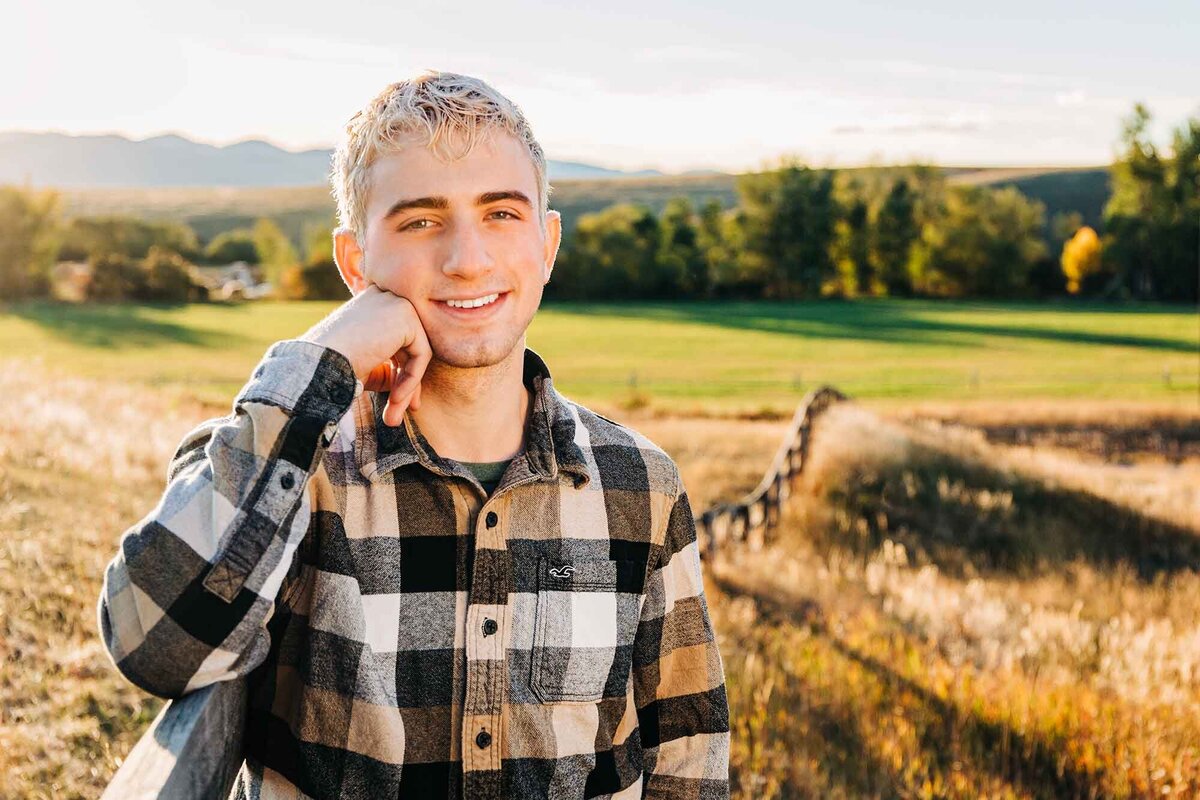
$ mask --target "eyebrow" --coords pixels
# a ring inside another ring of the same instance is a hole
[[[404,211],[417,208],[445,210],[451,205],[445,196],[428,196],[397,201],[391,206],[383,217],[384,222]],[[516,201],[532,209],[533,203],[526,194],[518,190],[500,190],[483,193],[476,198],[476,206],[482,206],[506,200]]]

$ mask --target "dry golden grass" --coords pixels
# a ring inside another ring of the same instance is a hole
[[[96,608],[105,563],[113,556],[119,535],[155,505],[164,484],[166,463],[182,435],[197,422],[225,410],[197,404],[178,391],[137,389],[95,379],[52,377],[38,361],[0,361],[0,391],[7,411],[0,419],[0,662],[0,798],[55,798],[96,797],[162,704],[124,681],[109,662],[97,633]],[[646,434],[678,454],[694,503],[733,498],[753,485],[776,445],[783,423],[740,424],[721,420],[645,419]]]
[[[1200,794],[1200,565],[1195,544],[1200,460],[1186,456],[1175,464],[1147,452],[1110,459],[1056,448],[990,445],[988,424],[1012,423],[1003,410],[925,409],[908,419],[885,419],[845,406],[820,422],[810,463],[774,545],[759,551],[731,551],[706,567],[709,601],[725,660],[734,731],[731,763],[735,797],[1188,797]],[[0,390],[9,412],[0,421],[0,587],[0,797],[65,798],[96,796],[160,705],[123,681],[109,663],[96,633],[95,606],[103,570],[121,533],[157,502],[169,454],[188,427],[222,409],[199,406],[171,389],[146,391],[99,380],[50,380],[36,362],[0,363]],[[599,410],[644,432],[677,459],[696,510],[751,489],[773,455],[787,422],[665,417],[646,412]],[[1065,412],[1020,417],[1029,424],[1080,422]]]
[[[153,506],[164,482],[166,460],[191,422],[166,393],[145,393],[91,380],[49,379],[37,363],[10,361],[0,364],[0,391],[7,412],[0,419],[0,622],[0,797],[63,798],[95,796],[160,705],[123,681],[109,663],[97,632],[96,607],[104,564],[113,556],[118,535]]]
[[[1155,505],[1144,490],[1108,478],[1106,465],[989,446],[982,437],[887,422],[854,407],[840,407],[821,420],[809,467],[775,544],[759,552],[731,551],[710,566],[710,602],[723,645],[735,728],[733,769],[738,797],[1193,797],[1200,793],[1200,584],[1194,489],[1198,463],[1141,465],[1145,486],[1159,484],[1168,503]]]
[[[713,503],[736,500],[756,486],[773,458],[790,421],[743,421],[727,418],[675,418],[618,412],[613,418],[638,430],[668,452],[677,463],[694,512],[699,513]]]

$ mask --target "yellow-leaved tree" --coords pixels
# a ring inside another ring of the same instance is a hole
[[[1072,294],[1078,294],[1085,279],[1099,271],[1100,264],[1101,248],[1100,238],[1090,226],[1083,226],[1064,244],[1061,259],[1062,270],[1067,280],[1067,290]]]

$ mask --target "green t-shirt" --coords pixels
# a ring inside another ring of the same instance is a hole
[[[495,462],[459,462],[466,468],[473,473],[483,486],[489,497],[497,485],[505,470],[512,459]]]

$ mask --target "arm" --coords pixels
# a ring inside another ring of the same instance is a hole
[[[681,483],[671,507],[660,558],[649,574],[634,652],[634,691],[644,755],[645,797],[702,800],[728,797],[729,716],[722,663],[704,595],[696,532],[688,496]]]
[[[133,683],[155,695],[172,698],[213,683],[243,676],[264,661],[270,644],[265,626],[274,611],[277,595],[308,527],[311,510],[308,486],[340,420],[361,388],[347,359],[338,352],[310,342],[290,340],[274,344],[235,400],[232,414],[203,423],[185,437],[168,466],[168,484],[157,507],[123,535],[116,556],[107,567],[98,607],[99,626],[106,647],[117,668]]]

